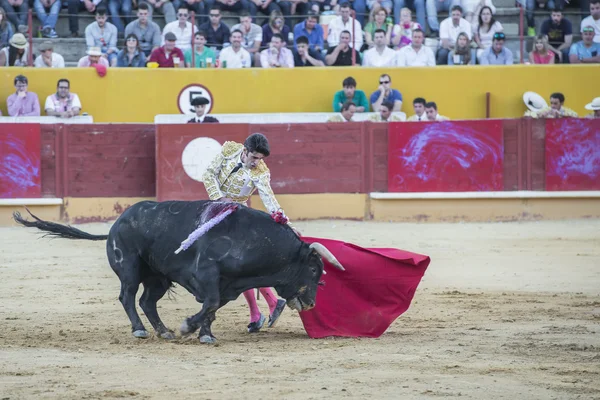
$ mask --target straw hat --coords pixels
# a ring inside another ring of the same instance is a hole
[[[101,56],[102,54],[101,48],[99,47],[90,47],[88,51],[86,53],[91,56]]]
[[[525,92],[523,96],[523,100],[528,109],[532,111],[539,111],[544,108],[548,107],[547,103],[542,96],[534,92]]]
[[[27,41],[25,37],[22,33],[15,33],[11,38],[9,42],[9,44],[18,49],[23,49],[27,47],[28,45]]]
[[[590,110],[600,110],[600,97],[597,97],[593,99],[591,103],[587,104],[585,107],[585,109]]]

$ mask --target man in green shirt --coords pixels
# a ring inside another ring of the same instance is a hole
[[[205,32],[199,31],[194,34],[195,68],[207,68],[210,63],[210,67],[214,68],[216,60],[217,60],[215,52],[210,48],[205,46],[207,40],[207,36]],[[184,56],[185,64],[186,68],[192,68],[192,49],[189,49],[184,52]]]
[[[335,93],[333,101],[333,112],[340,112],[344,103],[349,101],[355,104],[356,108],[355,112],[368,112],[369,108],[369,102],[365,94],[362,90],[356,90],[357,83],[353,77],[349,77],[343,80],[343,89]]]

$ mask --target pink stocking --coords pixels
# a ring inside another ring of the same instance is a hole
[[[263,296],[268,304],[270,310],[270,314],[272,314],[276,307],[277,303],[277,299],[270,288],[259,288],[260,292]]]
[[[249,289],[243,293],[246,300],[249,306],[250,312],[250,323],[258,321],[260,318],[260,311],[257,304],[255,296],[255,292],[254,289]]]

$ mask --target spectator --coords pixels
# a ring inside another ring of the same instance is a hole
[[[413,107],[415,114],[407,119],[407,121],[425,121],[427,120],[427,116],[425,112],[426,100],[423,98],[418,97],[413,100]]]
[[[22,33],[15,33],[9,41],[9,46],[6,47],[0,50],[0,67],[7,67],[11,66],[18,67],[23,67],[28,65],[27,63],[29,48],[29,46],[25,37]]]
[[[97,8],[104,7],[103,0],[67,0],[68,4],[69,26],[70,31],[72,37],[78,37],[79,35],[78,31],[79,21],[78,12],[85,10],[91,13],[95,13]]]
[[[82,108],[78,95],[70,92],[70,82],[66,79],[59,79],[57,83],[57,92],[47,97],[45,104],[45,110],[47,115],[62,118],[71,118],[78,115]]]
[[[135,34],[131,33],[126,38],[125,43],[125,47],[118,53],[117,60],[117,67],[128,67],[141,68],[146,67],[146,58],[145,54],[140,47],[138,38]]]
[[[500,32],[494,34],[493,43],[491,47],[485,50],[481,57],[480,63],[483,65],[512,65],[514,61],[512,52],[504,46],[505,38],[504,33]]]
[[[553,118],[574,117],[578,117],[577,113],[570,109],[564,106],[565,97],[561,92],[557,92],[550,95],[550,107],[545,107],[537,111],[526,111],[525,116],[536,118]]]
[[[160,68],[173,68],[177,67],[182,68],[184,67],[184,56],[181,50],[176,46],[177,38],[173,32],[167,32],[164,36],[164,45],[152,51],[151,55],[148,61],[151,62],[156,62]]]
[[[249,15],[250,8],[249,4],[250,0],[215,0],[222,11],[227,11],[238,14],[242,15],[247,13]],[[231,31],[235,30],[232,27]]]
[[[204,97],[196,97],[191,101],[191,105],[195,108],[195,114],[194,118],[190,119],[187,123],[219,123],[218,119],[214,117],[210,116],[206,114],[206,107],[209,103],[208,99]]]
[[[377,90],[371,94],[370,98],[370,102],[373,111],[378,112],[380,107],[383,102],[388,102],[393,104],[393,111],[401,111],[402,103],[402,94],[397,90],[391,88],[391,77],[386,74],[382,74],[379,79],[379,86]]]
[[[591,103],[587,104],[584,108],[593,112],[587,115],[586,114],[586,118],[593,118],[595,119],[600,118],[600,97],[597,97],[593,99]]]
[[[270,15],[269,22],[262,26],[262,43],[270,43],[274,33],[278,33],[284,38],[284,42],[289,38],[290,30],[288,26],[284,24],[284,20],[283,16],[279,10],[274,10]]]
[[[470,40],[465,32],[459,34],[458,38],[453,50],[449,53],[448,58],[448,65],[471,65],[475,64],[475,58],[471,52]]]
[[[154,22],[148,20],[149,14],[149,7],[147,3],[140,3],[137,12],[138,19],[131,22],[125,27],[125,36],[128,37],[133,34],[138,38],[139,44],[139,49],[143,52],[145,56],[149,56],[153,50],[159,48],[162,40],[160,27]]]
[[[440,31],[441,47],[439,48],[436,56],[438,65],[447,64],[448,55],[455,45],[458,39],[458,35],[462,32],[466,33],[470,41],[471,38],[472,30],[471,24],[462,17],[462,8],[459,6],[453,6],[451,10],[451,17],[444,19],[440,26]]]
[[[485,6],[481,8],[478,18],[478,22],[473,27],[473,38],[477,46],[476,56],[479,61],[485,49],[492,47],[493,37],[496,32],[503,32],[503,27],[500,22],[495,20],[490,7]]]
[[[533,48],[529,55],[529,62],[532,64],[554,64],[555,60],[555,54],[549,50],[549,47],[546,34],[541,34],[536,37]]]
[[[116,27],[107,21],[106,9],[102,7],[98,7],[96,10],[95,19],[96,21],[86,27],[85,32],[86,42],[87,48],[97,47],[101,49],[103,56],[107,58],[110,66],[116,66],[118,49],[117,46],[117,39],[118,33]]]
[[[262,30],[260,26],[252,23],[252,18],[246,11],[240,15],[240,23],[235,25],[231,29],[231,31],[239,30],[243,36],[242,47],[252,56],[254,65],[259,65],[260,61],[259,57],[258,57],[262,40]]]
[[[440,28],[440,24],[438,20],[438,12],[443,11],[450,12],[451,8],[456,0],[425,0],[426,2],[427,19],[428,23],[432,36],[436,37],[439,36]]]
[[[369,116],[368,120],[374,122],[384,122],[403,121],[400,118],[392,114],[393,108],[393,103],[385,102],[380,105],[379,112]]]
[[[87,55],[81,58],[78,62],[78,67],[87,67],[94,66],[97,64],[101,65],[105,67],[109,67],[108,60],[104,57],[102,55],[101,49],[98,47],[92,47],[87,50]]]
[[[213,5],[209,12],[209,22],[202,24],[199,29],[206,33],[207,45],[216,52],[220,51],[224,46],[229,44],[230,31],[228,26],[221,21],[221,13],[219,5]]]
[[[583,37],[585,27],[591,26],[594,30],[595,34],[593,40],[596,43],[600,43],[600,0],[590,0],[590,13],[591,15],[583,19],[581,23],[581,31]]]
[[[480,14],[482,9],[485,7],[489,8],[492,14],[496,13],[496,9],[491,0],[458,0],[453,3],[453,5],[460,5],[463,11],[464,18],[472,25],[475,23],[477,18]]]
[[[527,35],[531,37],[536,36],[535,26],[534,13],[535,5],[537,0],[516,0],[517,5],[521,8],[525,8],[525,13],[527,25],[528,26]]]
[[[190,14],[191,15],[192,10],[195,14],[195,21],[189,21],[196,27],[208,22],[210,21],[207,15],[215,1],[211,0],[176,0],[174,5],[176,9],[181,9],[182,6],[185,6]]]
[[[364,52],[363,56],[362,65],[366,67],[392,67],[396,65],[396,52],[386,45],[386,32],[381,29],[375,30],[374,39],[375,47],[372,48]]]
[[[159,9],[162,14],[164,15],[165,23],[168,24],[172,22],[176,21],[176,12],[174,4],[169,0],[143,0],[148,5],[149,17],[151,22],[153,18],[153,13],[155,9]]]
[[[333,100],[333,108],[334,112],[340,112],[344,103],[351,101],[355,106],[355,112],[363,113],[369,111],[369,104],[365,93],[361,90],[356,89],[357,85],[356,81],[353,77],[349,77],[343,80],[343,89],[335,93]]]
[[[13,34],[12,25],[8,22],[5,10],[0,6],[0,49],[4,48],[4,47],[8,46],[10,38],[11,38]]]
[[[407,0],[394,0],[394,8],[393,6],[394,14],[394,19],[400,27],[405,28],[407,20],[405,15],[403,18],[403,12],[410,15],[412,14],[411,9],[416,12],[416,19],[420,29],[424,30],[426,27],[426,0],[411,0],[410,3],[412,3],[412,8],[407,8],[405,5]],[[412,36],[412,32],[406,32],[407,39],[410,39]],[[436,13],[436,23],[437,21],[437,11]],[[410,21],[412,22],[412,15]],[[413,29],[417,29],[414,26]]]
[[[256,16],[258,11],[265,15],[271,15],[275,10],[281,14],[282,11],[276,0],[249,0],[248,3],[250,16],[251,16],[253,20],[256,20]],[[269,43],[268,41],[263,43]]]
[[[353,122],[352,119],[353,116],[356,111],[356,104],[351,101],[347,101],[342,104],[340,111],[340,114],[335,115],[329,118],[326,122]]]
[[[214,67],[217,60],[216,52],[210,48],[206,47],[207,40],[207,36],[205,32],[200,31],[195,34],[194,39],[194,64],[193,68],[206,68],[210,64]],[[186,68],[192,68],[192,49],[187,49],[184,53],[185,64]]]
[[[320,53],[315,50],[311,50],[309,46],[309,39],[305,36],[301,36],[296,39],[296,49],[293,50],[294,60],[294,65],[297,67],[323,66],[325,65],[321,58]]]
[[[406,8],[403,8],[400,13],[400,20],[398,24],[394,25],[392,32],[391,41],[395,49],[399,49],[412,43],[412,34],[414,30],[418,29],[423,30],[424,28],[418,23],[412,21],[412,17],[410,9]]]
[[[594,38],[595,32],[593,26],[585,26],[582,31],[582,40],[571,46],[570,50],[569,59],[571,64],[588,63],[600,63],[600,43],[595,43]]]
[[[569,63],[569,49],[572,43],[573,36],[572,25],[568,19],[564,18],[560,9],[553,9],[550,17],[542,23],[540,33],[548,37],[549,48],[555,55],[555,62]]]
[[[340,39],[338,45],[329,48],[325,60],[325,64],[329,66],[352,66],[353,64],[352,59],[354,54],[356,65],[361,65],[361,56],[355,49],[351,48],[349,44],[351,36],[348,31],[345,31],[340,34]]]
[[[28,28],[28,22],[27,22],[29,6],[29,0],[0,0],[0,6],[5,12],[9,21],[12,23],[19,33],[26,33]]]
[[[340,5],[340,16],[337,17],[331,20],[329,24],[327,40],[330,49],[340,44],[342,35],[345,31],[350,37],[348,44],[352,47],[360,50],[363,44],[362,30],[362,26],[360,22],[356,20],[354,23],[354,32],[352,32],[353,24],[352,18],[350,18],[350,7],[349,3],[345,2]]]
[[[376,31],[381,29],[384,33],[384,38],[385,40],[384,45],[388,46],[387,45],[391,43],[391,37],[393,25],[390,21],[387,21],[388,13],[385,8],[375,8],[371,11],[370,22],[366,25],[364,30],[365,36],[365,41],[369,48],[373,48],[375,46],[374,37]],[[391,5],[391,0],[384,0],[389,1]],[[377,1],[375,0],[367,0],[370,1]]]
[[[260,53],[261,68],[276,68],[280,67],[287,68],[294,68],[294,58],[292,52],[285,47],[285,42],[281,34],[274,33],[269,47]]]
[[[197,27],[188,21],[189,17],[189,11],[185,5],[178,6],[177,15],[178,20],[167,24],[163,30],[163,38],[162,43],[165,44],[165,35],[168,33],[174,33],[177,38],[176,47],[183,51],[191,49],[193,34],[198,31]]]
[[[45,38],[58,38],[55,28],[61,8],[61,0],[34,0],[33,5],[38,18],[42,27],[41,35]]]
[[[365,25],[364,18],[368,15],[367,11],[366,0],[352,0],[352,7],[355,11],[356,19],[361,25],[361,27]],[[379,3],[385,2],[382,0],[375,0],[378,1],[374,5],[374,7],[379,7]],[[343,2],[337,12],[339,13],[343,4]],[[390,10],[387,14],[391,14],[391,5]],[[348,0],[343,0],[346,1]],[[362,32],[362,27],[361,30]]]
[[[53,52],[53,45],[51,41],[46,41],[41,43],[39,47],[41,54],[37,56],[34,63],[34,67],[42,68],[46,67],[51,68],[64,68],[65,66],[64,59],[62,55]]]
[[[14,85],[16,92],[7,97],[7,101],[8,115],[13,117],[26,116],[40,116],[40,107],[37,94],[28,91],[28,81],[26,77],[22,75],[19,75],[14,78]]]
[[[424,36],[424,32],[420,29],[415,29],[412,33],[412,38],[411,45],[402,47],[397,53],[396,65],[400,67],[412,67],[435,66],[436,64],[433,50],[427,46],[423,46]]]
[[[305,21],[297,24],[294,28],[294,36],[296,40],[295,46],[297,47],[297,41],[299,37],[304,36],[308,38],[310,50],[319,52],[324,49],[324,35],[323,28],[318,23],[318,16],[312,10],[308,15]]]
[[[125,30],[125,26],[131,21],[132,11],[132,0],[108,0],[108,9],[111,16],[111,20],[113,24],[118,30],[119,34],[123,34]],[[124,15],[124,20],[120,18]]]
[[[249,52],[241,46],[243,35],[240,30],[232,30],[230,38],[231,46],[224,48],[219,55],[219,61],[221,68],[247,68],[251,67],[251,57]]]
[[[427,118],[428,121],[446,121],[450,119],[446,117],[439,114],[438,113],[437,106],[435,102],[429,102],[425,104],[425,111]]]
[[[393,6],[392,0],[366,0],[367,9],[371,10],[370,20],[372,21],[373,14],[378,12],[378,10],[385,10],[387,19],[387,16],[392,14],[392,10]],[[380,26],[376,29],[382,29]],[[354,4],[354,8],[356,8],[356,4]],[[392,20],[389,24],[393,24]]]
[[[311,7],[318,7],[318,2],[324,1],[322,0],[277,0],[277,3],[286,19],[286,24],[290,29],[293,27],[292,22],[292,16],[296,14],[303,16],[305,16],[311,13]],[[329,2],[329,0],[324,0],[325,2]],[[331,0],[336,1],[338,0]]]

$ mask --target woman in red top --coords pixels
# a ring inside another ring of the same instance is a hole
[[[549,51],[549,47],[548,42],[546,35],[541,35],[541,34],[536,37],[534,44],[533,50],[529,55],[529,62],[532,64],[555,64],[554,56],[553,52]]]

